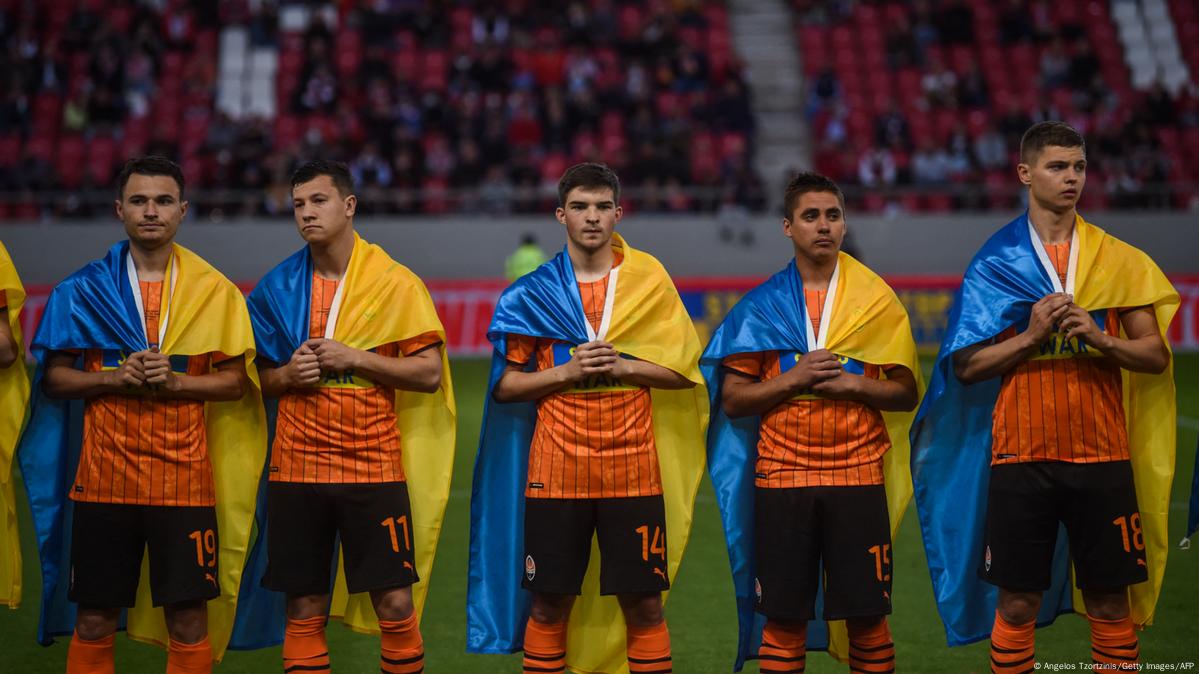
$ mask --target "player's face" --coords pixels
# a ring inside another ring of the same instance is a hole
[[[793,241],[796,255],[805,257],[813,262],[822,263],[835,258],[840,250],[846,229],[842,205],[835,194],[828,192],[810,192],[801,194],[791,217],[783,219],[783,230],[785,235]]]
[[[120,200],[116,202],[116,213],[123,223],[129,240],[144,249],[155,249],[171,243],[187,210],[188,203],[182,200],[178,184],[172,176],[134,174],[129,177]]]
[[[565,225],[570,243],[585,252],[593,253],[609,245],[615,226],[621,219],[622,209],[617,205],[611,188],[597,188],[576,187],[567,193],[564,207],[556,208],[556,215],[560,223]]]
[[[342,196],[330,176],[321,175],[311,180],[293,187],[292,191],[294,215],[300,234],[306,242],[319,244],[334,240],[350,229],[352,220],[356,210],[356,199],[354,195]]]
[[[1019,164],[1017,168],[1018,175],[1022,183],[1030,188],[1030,199],[1042,207],[1056,213],[1061,213],[1075,208],[1086,181],[1086,158],[1082,147],[1047,146],[1034,159],[1032,164]]]

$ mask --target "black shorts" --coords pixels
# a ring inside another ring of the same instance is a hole
[[[160,606],[195,600],[209,600],[219,596],[217,519],[214,507],[160,506],[75,502],[72,521],[71,552],[68,597],[70,601],[90,607],[115,608],[134,606],[142,563],[143,551],[149,550],[149,579],[153,606]]]
[[[790,622],[808,621],[815,618],[815,604],[822,568],[824,573],[824,620],[886,615],[891,612],[892,563],[890,530],[885,487],[880,485],[792,488],[755,488],[756,611],[772,619]]]
[[[991,467],[983,560],[978,573],[983,580],[1010,591],[1044,591],[1050,587],[1052,562],[1060,522],[1066,527],[1076,584],[1080,589],[1115,590],[1148,580],[1146,555],[1131,466],[1128,460],[1087,464],[1060,462],[1035,462],[1000,465]]]
[[[348,592],[355,593],[410,586],[419,580],[415,567],[415,544],[408,488],[405,482],[362,484],[327,484],[271,482],[268,487],[267,553],[268,565],[262,583],[263,587],[293,595],[322,595],[332,592],[335,544],[339,536]]]
[[[522,587],[537,592],[579,595],[589,562],[593,535],[598,539],[601,558],[600,591],[603,595],[661,592],[668,589],[665,506],[662,495],[641,497],[574,499],[527,498],[525,509],[524,548],[526,553]]]

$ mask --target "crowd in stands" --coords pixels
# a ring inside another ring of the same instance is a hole
[[[862,2],[794,0],[798,38],[810,82],[806,110],[815,147],[815,167],[845,183],[858,186],[865,208],[940,211],[962,208],[1009,208],[1016,205],[1014,168],[1020,136],[1032,122],[1061,118],[1079,129],[1088,138],[1088,187],[1084,192],[1084,208],[1199,208],[1199,194],[1191,177],[1199,173],[1199,99],[1193,85],[1169,92],[1159,83],[1148,91],[1133,90],[1106,2],[1057,2],[1050,0],[930,0]],[[1193,4],[1178,2],[1172,5],[1179,26],[1199,28],[1199,12]]]
[[[722,2],[691,0],[537,2],[533,0],[343,0],[334,4],[187,0],[49,0],[42,2],[0,0],[0,39],[4,45],[0,137],[0,217],[34,217],[38,191],[62,193],[53,213],[90,215],[88,201],[77,196],[90,189],[106,189],[124,157],[149,151],[180,159],[191,188],[205,190],[200,208],[227,215],[284,213],[290,209],[287,178],[297,162],[316,156],[347,161],[363,194],[363,211],[384,213],[539,212],[553,206],[556,178],[573,161],[601,160],[617,168],[628,194],[625,205],[643,212],[715,211],[728,207],[762,209],[766,198],[753,166],[754,121],[750,95],[730,41],[727,9]],[[222,30],[244,29],[252,49],[275,51],[278,59],[275,115],[225,114],[215,103]]]

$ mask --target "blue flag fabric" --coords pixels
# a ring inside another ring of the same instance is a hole
[[[952,355],[960,349],[991,339],[1013,324],[1022,329],[1027,325],[1032,305],[1055,290],[1035,251],[1025,213],[1002,228],[985,243],[969,265],[950,312],[948,324],[928,388],[911,431],[914,492],[935,595],[950,645],[964,645],[990,637],[998,590],[976,577],[983,560],[982,540],[989,476],[992,413],[1001,382],[998,378],[964,386],[953,372]],[[1053,561],[1051,588],[1044,594],[1037,624],[1045,625],[1072,609],[1067,538],[1060,530]]]
[[[708,465],[724,527],[732,569],[739,625],[738,649],[734,669],[740,672],[746,660],[754,656],[760,646],[765,617],[755,613],[754,506],[754,473],[761,417],[728,418],[721,406],[721,361],[731,354],[782,350],[804,353],[808,351],[804,322],[807,318],[801,277],[793,262],[745,295],[733,308],[714,332],[700,362],[700,368],[708,387],[711,413],[708,435]],[[808,624],[807,649],[826,650],[829,644],[827,622],[815,620]],[[823,593],[820,589],[816,612],[822,615]]]
[[[129,244],[124,241],[113,246],[103,258],[91,262],[55,287],[49,298],[41,321],[30,346],[37,364],[32,391],[31,416],[17,453],[30,502],[43,571],[41,609],[37,641],[48,646],[55,636],[70,635],[74,631],[75,605],[67,600],[67,584],[62,575],[68,570],[73,503],[66,494],[73,470],[78,462],[82,439],[83,400],[54,400],[42,393],[41,381],[47,355],[53,351],[92,349],[139,351],[149,348],[126,277],[125,260]]]
[[[577,344],[589,342],[583,310],[569,256],[564,252],[515,282],[500,296],[487,334],[494,347],[472,490],[470,560],[467,605],[467,650],[475,653],[511,653],[521,649],[531,596],[511,580],[523,573],[523,543],[524,505],[523,490],[511,492],[511,485],[523,485],[527,476],[528,452],[536,422],[536,402],[496,403],[491,394],[505,367],[507,333],[547,338]]]

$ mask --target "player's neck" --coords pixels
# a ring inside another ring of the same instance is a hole
[[[1029,206],[1029,220],[1043,243],[1050,244],[1071,242],[1076,216],[1076,210],[1072,208],[1060,213],[1052,211],[1037,204],[1033,201]]]
[[[805,289],[812,290],[827,290],[837,264],[838,256],[834,256],[827,260],[821,261],[813,260],[797,251],[795,258],[795,263]]]
[[[352,228],[347,228],[344,234],[329,241],[318,243],[310,243],[309,246],[313,261],[314,272],[321,278],[331,280],[340,280],[346,274],[354,246],[354,232]]]
[[[173,244],[169,243],[153,249],[148,249],[143,247],[131,240],[129,249],[130,255],[133,260],[139,281],[158,282],[163,280],[168,263],[173,250]]]
[[[615,258],[610,243],[592,251],[585,250],[577,246],[572,242],[568,242],[567,251],[570,257],[577,282],[591,282],[596,281],[606,276],[612,268]]]

